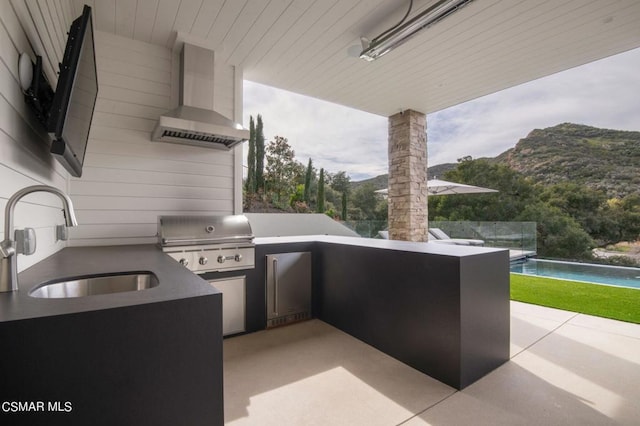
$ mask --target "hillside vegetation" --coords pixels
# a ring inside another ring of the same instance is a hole
[[[429,199],[429,220],[478,221],[533,221],[537,223],[538,255],[552,258],[592,260],[592,248],[602,248],[625,241],[632,242],[640,238],[640,132],[618,131],[565,123],[550,128],[534,130],[512,148],[495,158],[473,160],[469,156],[459,160],[457,167],[443,175],[446,180],[497,189],[499,193],[449,197],[433,197]],[[613,256],[604,262],[632,264],[634,260],[626,256]]]
[[[441,179],[496,189],[497,193],[429,197],[429,220],[468,221],[533,221],[537,223],[538,254],[545,257],[580,260],[593,260],[592,248],[605,247],[625,241],[637,241],[640,237],[640,132],[609,130],[574,124],[565,123],[550,128],[533,130],[514,147],[494,158],[473,159],[469,157],[459,159],[457,164],[429,167],[429,177],[437,176]],[[387,174],[359,183],[359,191],[368,187],[371,191],[386,187]],[[614,255],[602,261],[613,263],[633,264],[631,257]]]
[[[639,190],[640,186],[640,132],[603,129],[578,124],[564,123],[553,127],[542,129],[535,129],[517,143],[515,147],[499,155],[494,161],[507,165],[535,182],[547,185],[556,184],[568,181],[602,191],[609,197],[623,197]]]
[[[372,178],[360,181],[352,182],[350,184],[353,191],[365,185],[371,184],[376,190],[387,188],[388,184],[388,174],[384,174]],[[427,174],[429,179],[438,178],[438,179],[442,178],[445,173],[456,168],[458,164],[454,163],[446,163],[428,167],[428,172]]]

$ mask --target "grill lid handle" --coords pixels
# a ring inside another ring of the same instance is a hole
[[[250,241],[255,237],[252,235],[239,235],[235,236],[228,236],[216,238],[215,237],[204,239],[190,239],[168,238],[162,238],[162,244],[165,245],[180,244],[184,245],[193,244],[203,244],[212,243],[229,242],[246,241]]]

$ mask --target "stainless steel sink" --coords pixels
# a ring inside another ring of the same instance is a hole
[[[158,286],[158,279],[152,272],[131,272],[125,273],[85,276],[69,278],[45,283],[31,290],[29,294],[31,297],[42,298],[73,298],[124,292],[139,291],[145,290],[154,287]]]

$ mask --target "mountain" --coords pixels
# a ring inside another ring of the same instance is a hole
[[[382,174],[384,175],[379,175],[373,178],[367,179],[360,181],[356,181],[350,182],[351,192],[362,186],[366,184],[372,184],[375,190],[387,188],[388,186],[388,174]]]
[[[435,179],[433,178],[443,179],[444,174],[448,171],[456,168],[458,163],[445,163],[443,164],[435,165],[428,168],[428,179]]]
[[[372,178],[360,181],[355,182],[351,182],[351,189],[352,191],[365,184],[369,183],[373,184],[373,185],[376,190],[386,188],[388,187],[388,174],[384,174]],[[428,168],[428,175],[429,179],[434,178],[442,178],[445,172],[456,168],[457,164],[455,163],[446,163],[433,166]]]
[[[564,123],[549,128],[532,130],[525,138],[519,140],[515,147],[508,150],[496,157],[493,161],[505,164],[535,181],[545,184],[552,184],[569,181],[604,191],[610,196],[624,196],[640,189],[640,132],[603,129],[578,124]]]
[[[594,189],[602,190],[610,197],[623,197],[628,194],[640,191],[640,132],[605,129],[570,123],[564,123],[549,128],[532,130],[525,138],[519,140],[515,146],[489,161],[505,164],[536,182],[544,184],[554,184],[568,181],[586,185]],[[371,179],[351,183],[352,189],[369,182],[377,189],[387,188],[388,175],[384,174]],[[447,179],[443,176],[447,171],[455,168],[457,164],[449,163],[429,167],[428,174],[429,178],[437,177]]]

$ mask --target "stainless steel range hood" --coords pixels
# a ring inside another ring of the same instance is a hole
[[[181,55],[180,78],[180,106],[162,115],[152,134],[152,141],[194,145],[219,149],[228,149],[249,139],[249,131],[241,125],[213,110],[214,88],[214,51],[185,43]]]
[[[245,141],[249,138],[249,132],[237,123],[212,110],[182,105],[175,109],[168,112],[161,116],[151,138],[155,141],[195,145],[220,149],[227,149]]]

